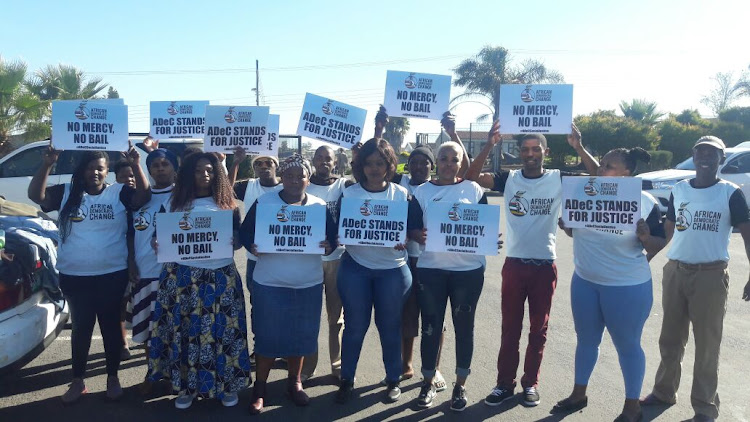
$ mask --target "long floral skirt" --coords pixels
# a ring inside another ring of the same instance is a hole
[[[205,269],[169,263],[163,266],[153,314],[149,358],[149,380],[170,379],[174,391],[183,394],[194,394],[201,397],[221,399],[225,393],[235,393],[247,387],[251,381],[251,366],[248,352],[246,314],[242,282],[234,264],[218,269]]]

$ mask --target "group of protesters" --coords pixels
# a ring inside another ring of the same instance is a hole
[[[297,153],[283,160],[273,156],[254,156],[251,164],[255,179],[235,181],[246,152],[238,147],[228,170],[221,154],[190,150],[179,157],[148,139],[147,169],[141,169],[139,152],[132,146],[116,169],[127,168],[120,183],[107,185],[108,154],[85,152],[69,183],[47,187],[47,178],[60,153],[50,146],[28,188],[29,197],[46,211],[59,210],[61,287],[70,304],[73,318],[72,347],[73,380],[61,400],[70,405],[86,394],[85,370],[94,324],[98,320],[105,346],[108,399],[117,400],[124,394],[117,375],[125,343],[122,329],[123,297],[128,299],[133,342],[145,344],[148,367],[142,387],[146,393],[161,379],[170,381],[177,409],[188,409],[196,397],[217,399],[225,406],[236,406],[239,392],[251,386],[253,365],[256,369],[249,412],[263,412],[268,377],[277,357],[287,360],[287,393],[297,407],[310,404],[302,385],[316,374],[321,312],[325,295],[331,375],[340,382],[334,401],[347,404],[354,395],[357,366],[373,312],[382,350],[386,401],[395,402],[401,397],[400,382],[414,377],[413,354],[415,339],[420,334],[421,373],[424,379],[416,403],[419,408],[429,408],[448,384],[439,369],[448,300],[455,332],[456,371],[449,409],[460,412],[467,407],[466,381],[471,372],[476,311],[485,279],[486,260],[483,255],[425,251],[429,204],[438,201],[486,205],[485,188],[505,194],[506,224],[503,247],[506,255],[501,274],[501,342],[497,366],[497,382],[483,402],[495,407],[516,396],[518,382],[524,406],[540,404],[540,371],[557,278],[555,238],[559,228],[573,238],[575,269],[571,285],[571,303],[577,339],[574,386],[570,396],[554,404],[553,413],[571,413],[588,406],[587,388],[606,327],[618,353],[625,386],[625,402],[616,422],[640,421],[643,405],[674,405],[689,327],[692,323],[697,347],[691,401],[697,422],[719,417],[718,361],[728,289],[728,242],[733,227],[740,231],[750,256],[750,217],[745,197],[737,186],[716,176],[726,147],[718,137],[700,137],[693,150],[696,177],[674,185],[664,221],[655,198],[644,191],[641,196],[642,217],[634,231],[568,228],[560,221],[562,177],[580,175],[543,167],[549,151],[545,135],[528,133],[518,139],[521,169],[482,173],[482,166],[503,135],[496,121],[480,154],[471,162],[455,130],[455,117],[446,112],[441,124],[451,139],[435,151],[424,145],[412,150],[407,163],[409,174],[397,174],[398,159],[391,145],[380,136],[389,118],[383,108],[376,115],[375,137],[352,148],[351,180],[342,176],[348,168],[346,154],[321,145],[310,162]],[[232,258],[161,264],[156,259],[159,243],[155,228],[158,212],[233,211],[233,248],[248,251],[244,285]],[[258,253],[256,223],[258,204],[326,207],[325,237],[318,239],[324,254]],[[407,241],[392,247],[340,245],[337,233],[341,198],[408,202]],[[646,360],[640,338],[654,299],[649,261],[671,241],[663,278],[663,323],[659,343],[661,359],[652,393],[640,399]],[[640,148],[611,150],[599,162],[583,147],[581,134],[574,125],[567,139],[590,175],[633,177],[639,161],[649,161],[649,154]],[[712,213],[717,218],[717,230],[698,230],[683,222],[687,211]],[[519,346],[526,302],[529,310],[529,338],[522,375],[518,380]],[[251,344],[246,323],[245,288],[250,295]],[[545,204],[537,213],[517,206],[521,196],[529,204]],[[236,200],[243,201],[246,214],[242,219]],[[743,293],[750,300],[750,280]]]

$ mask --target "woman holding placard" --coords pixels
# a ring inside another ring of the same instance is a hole
[[[342,342],[342,364],[340,388],[336,396],[337,403],[344,403],[351,399],[356,369],[365,335],[369,327],[373,308],[375,312],[375,322],[380,335],[384,365],[386,370],[387,398],[391,403],[399,399],[401,392],[399,385],[402,366],[401,355],[401,319],[403,306],[408,296],[412,280],[407,263],[407,253],[404,243],[391,248],[372,246],[349,245],[341,260],[338,276],[338,289],[343,304],[345,325]],[[353,162],[352,171],[358,183],[344,189],[343,198],[355,198],[396,201],[407,201],[409,197],[406,189],[390,181],[395,173],[397,162],[396,155],[389,143],[383,139],[374,138],[364,143]]]
[[[436,394],[433,379],[435,375],[441,334],[447,302],[450,298],[452,315],[456,336],[456,380],[451,400],[451,410],[462,412],[467,404],[465,383],[469,374],[473,351],[473,336],[476,307],[483,287],[485,264],[485,257],[481,255],[423,251],[417,263],[419,274],[417,295],[422,317],[422,333],[421,348],[423,383],[417,402],[419,407],[430,407]],[[460,179],[458,175],[464,153],[459,143],[450,141],[441,145],[437,155],[437,178],[414,189],[414,198],[410,203],[409,222],[408,227],[410,237],[424,246],[428,235],[423,218],[429,214],[429,204],[436,201],[472,204],[488,204],[483,190],[476,182]]]
[[[253,391],[253,399],[249,411],[255,415],[263,410],[267,379],[276,357],[286,357],[288,368],[287,390],[293,402],[298,406],[309,405],[309,398],[302,388],[301,375],[303,356],[316,352],[322,307],[323,271],[319,255],[311,254],[259,253],[255,243],[258,205],[271,204],[280,207],[284,205],[327,207],[324,200],[306,193],[306,189],[310,183],[311,169],[309,162],[296,153],[278,166],[284,188],[280,191],[267,193],[259,197],[247,213],[240,231],[240,238],[246,249],[259,258],[253,274],[252,288],[253,294],[253,331],[255,335],[256,369],[256,379]],[[326,254],[330,254],[336,245],[336,226],[330,213],[326,208],[326,239],[320,243]],[[267,229],[256,232],[260,236],[268,236]]]
[[[553,412],[565,413],[579,410],[587,405],[586,389],[597,359],[605,326],[617,350],[625,383],[626,400],[621,415],[617,417],[616,422],[638,421],[642,419],[639,397],[645,372],[645,356],[640,344],[642,331],[653,303],[651,273],[648,261],[662,249],[666,243],[658,206],[654,197],[646,192],[641,192],[641,215],[647,218],[639,220],[634,231],[595,230],[589,229],[567,229],[560,223],[568,235],[573,237],[575,269],[571,286],[571,303],[574,322],[578,340],[575,357],[575,385],[571,395],[554,406]],[[628,149],[620,148],[608,152],[601,160],[597,175],[624,177],[633,175],[638,161],[648,162],[651,156],[641,148]]]
[[[244,298],[241,278],[232,258],[195,261],[189,265],[166,263],[163,268],[152,321],[149,362],[150,382],[165,378],[171,379],[173,390],[179,394],[175,402],[177,409],[188,409],[196,396],[220,399],[224,406],[235,406],[238,402],[237,393],[248,386],[251,380]],[[234,248],[240,248],[238,233],[240,216],[235,204],[231,185],[215,153],[196,153],[188,156],[178,171],[171,199],[164,205],[169,212],[233,210]]]
[[[132,146],[126,156],[135,173],[135,189],[122,184],[109,185],[105,182],[109,165],[107,152],[86,151],[75,168],[70,183],[47,187],[47,177],[60,154],[50,146],[43,156],[43,162],[28,186],[28,197],[47,212],[59,209],[60,242],[57,267],[60,273],[60,286],[69,302],[73,316],[72,341],[72,357],[73,379],[68,390],[62,397],[64,403],[71,404],[88,392],[83,381],[94,324],[98,320],[105,347],[107,382],[107,398],[119,399],[123,393],[117,376],[124,345],[120,325],[121,302],[128,282],[128,250],[126,242],[127,222],[127,209],[138,207],[149,201],[151,194],[148,181],[139,164],[139,153]],[[92,252],[98,255],[92,260]]]

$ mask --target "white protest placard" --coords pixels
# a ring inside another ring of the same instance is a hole
[[[497,255],[500,214],[500,207],[496,205],[478,204],[470,204],[455,202],[430,202],[425,213],[425,226],[427,230],[427,237],[425,247],[425,251],[485,255]]]
[[[203,139],[205,132],[205,109],[209,102],[207,101],[151,101],[150,106],[150,136],[157,139]]]
[[[444,112],[448,111],[451,85],[451,76],[389,70],[387,73],[386,82],[384,105],[389,115],[395,117],[412,117],[436,120],[441,120]]]
[[[258,252],[271,253],[324,254],[325,250],[319,244],[326,239],[326,207],[322,205],[298,206],[283,204],[273,204],[265,203],[256,206],[255,242]]]
[[[263,154],[273,156],[278,156],[278,150],[280,141],[279,137],[280,127],[280,115],[270,114],[268,119],[266,132],[267,134],[267,140]]]
[[[156,213],[156,231],[158,244],[157,261],[161,263],[165,262],[188,263],[213,259],[232,258],[234,252],[232,243],[233,231],[232,210],[223,210],[220,211]]]
[[[367,114],[366,110],[353,106],[309,93],[307,93],[305,99],[297,131],[298,135],[312,138],[322,141],[328,142],[343,148],[350,149],[361,140]]]
[[[546,85],[524,85],[501,85],[500,89],[499,110],[499,119],[502,133],[511,134],[539,133],[544,134],[570,134],[573,120],[573,85],[566,84]]]
[[[567,228],[584,228],[605,230],[635,231],[637,221],[641,218],[641,199],[642,179],[634,177],[581,177],[567,176],[562,178],[562,218]]]
[[[61,100],[52,102],[52,136],[54,148],[61,150],[85,150],[128,151],[128,108],[119,101],[105,100]]]
[[[358,198],[345,198],[341,202],[341,208],[339,222],[339,242],[344,245],[354,245],[392,247],[398,244],[406,244],[406,224],[408,212],[408,202],[402,201],[377,200]]]
[[[263,153],[267,143],[266,128],[269,117],[269,106],[229,106],[207,105],[205,113],[205,119],[206,133],[204,139],[204,151],[213,152],[232,153],[237,146],[243,147],[249,155],[257,155]]]

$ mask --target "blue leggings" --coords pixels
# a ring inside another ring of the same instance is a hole
[[[641,337],[644,325],[650,313],[653,301],[652,281],[630,286],[610,286],[592,283],[574,273],[571,286],[571,304],[577,339],[575,359],[575,383],[579,385],[587,385],[598,358],[600,344],[606,327],[617,351],[625,385],[626,399],[639,399],[645,372],[645,355],[641,347]]]

